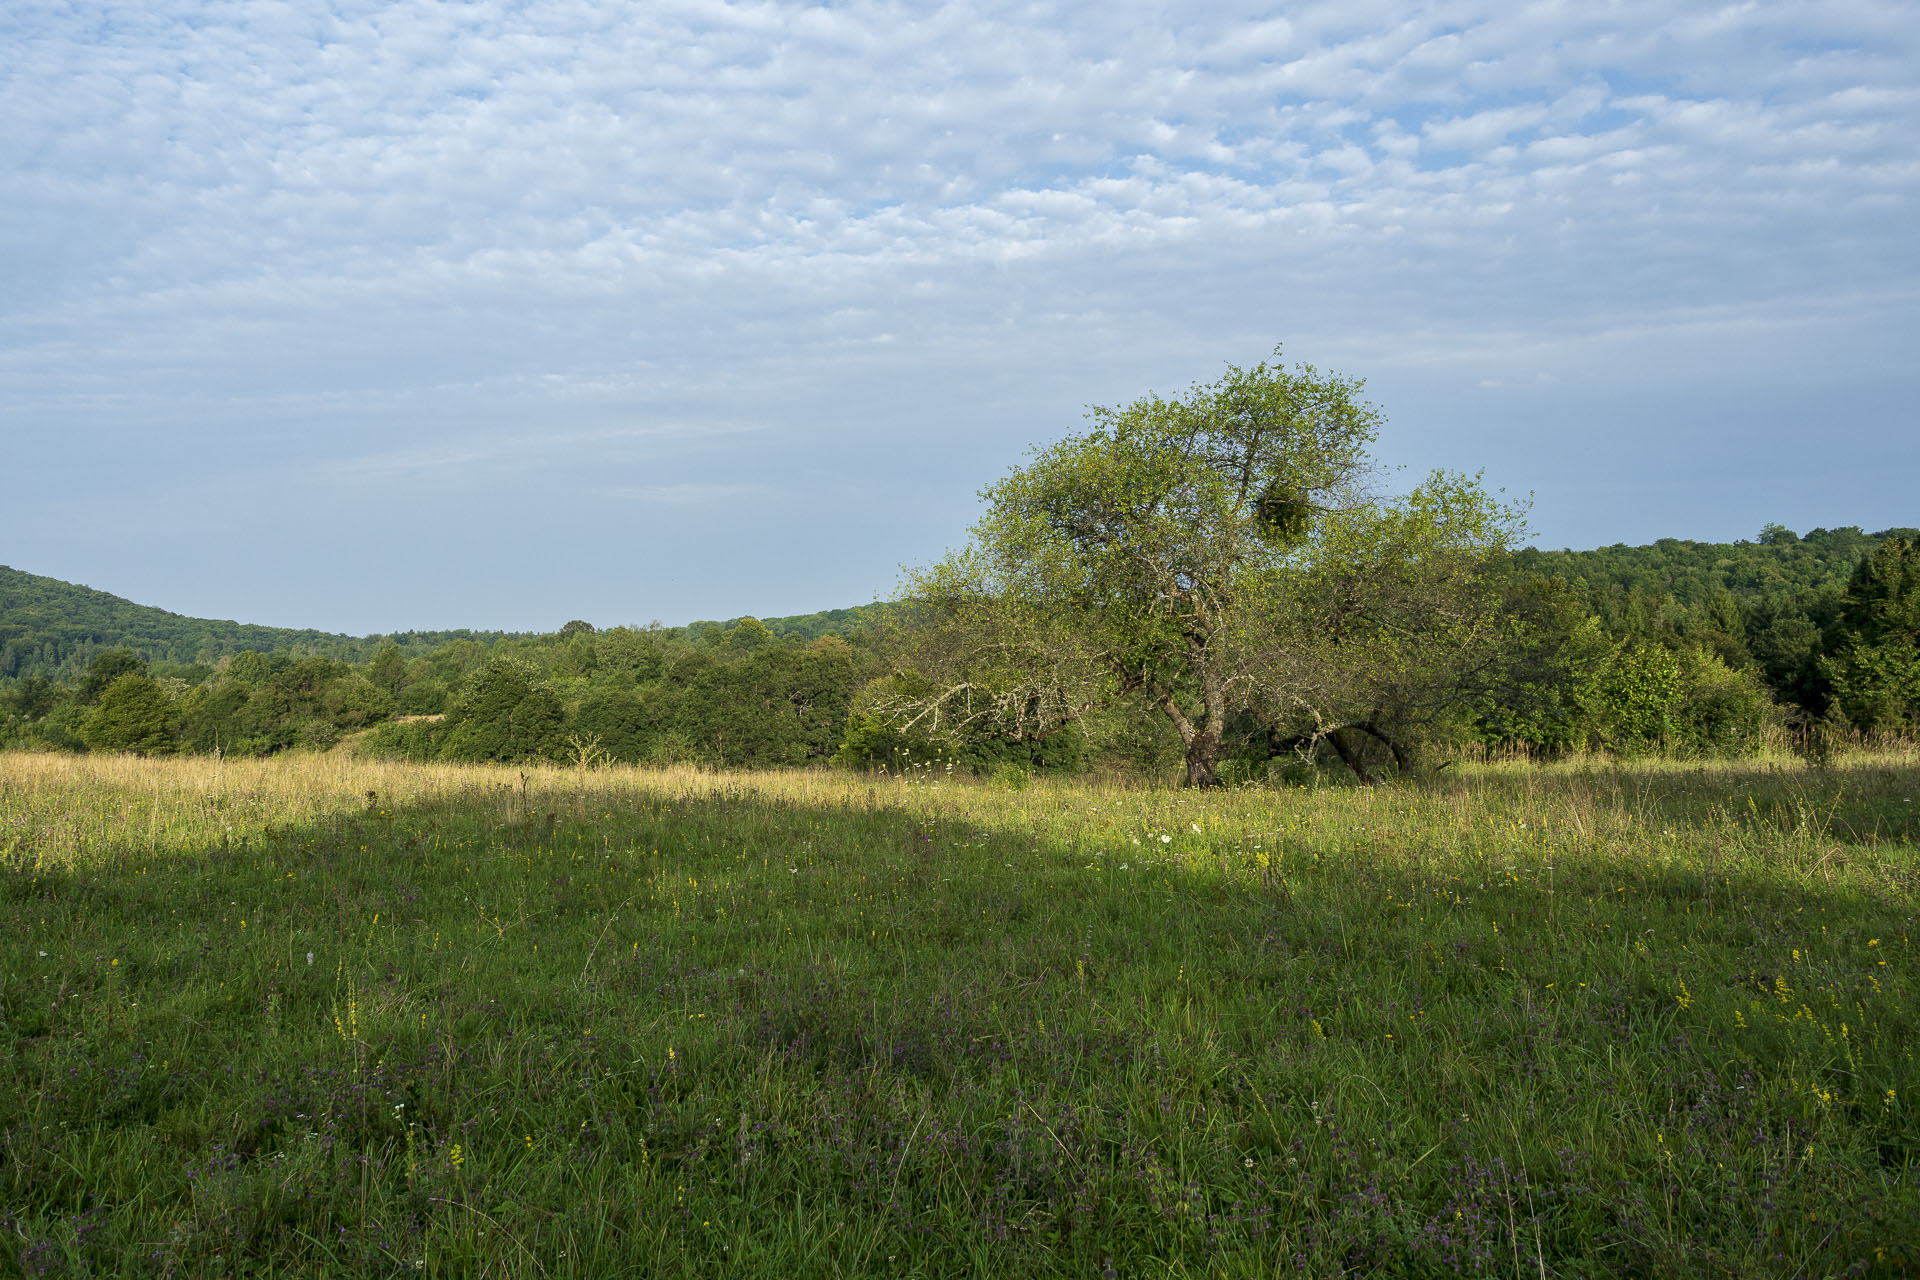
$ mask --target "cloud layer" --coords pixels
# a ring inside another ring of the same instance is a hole
[[[1916,331],[1920,17],[1897,3],[1310,4],[1274,11],[1234,4],[522,3],[159,3],[14,5],[0,19],[0,174],[0,432],[57,489],[83,474],[136,508],[156,475],[186,494],[228,487],[236,522],[268,512],[380,512],[390,535],[427,547],[483,494],[600,539],[630,527],[671,540],[701,508],[728,513],[689,589],[664,571],[583,563],[515,617],[449,587],[455,617],[397,617],[409,593],[353,607],[319,546],[294,537],[307,578],[257,609],[324,603],[318,625],[544,624],[545,613],[687,614],[829,606],[887,585],[885,567],[957,539],[974,489],[1034,439],[1072,428],[1075,405],[1175,387],[1271,349],[1374,377],[1407,434],[1383,442],[1394,459],[1478,468],[1543,495],[1535,523],[1570,540],[1638,536],[1645,520],[1608,533],[1578,495],[1595,434],[1690,415],[1700,431],[1786,431],[1760,411],[1817,385],[1853,388],[1856,448],[1901,447]],[[54,572],[34,509],[0,526],[22,567]],[[1552,442],[1517,443],[1521,422],[1602,400],[1608,417],[1566,416]],[[180,570],[152,581],[246,610],[255,601]],[[1764,512],[1703,495],[1720,520],[1792,518],[1785,489]],[[61,555],[100,576],[117,562],[69,541]],[[775,530],[813,518],[813,560]],[[461,575],[457,541],[418,571]],[[1898,504],[1868,487],[1848,521]]]

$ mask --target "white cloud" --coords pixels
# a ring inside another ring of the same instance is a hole
[[[1910,329],[1920,266],[1911,235],[1920,188],[1920,16],[1893,0],[1800,0],[1796,4],[1356,3],[1087,3],[639,0],[340,0],[324,10],[292,5],[22,0],[0,17],[0,176],[0,432],[104,422],[252,437],[317,478],[540,468],[539,449],[599,456],[607,421],[758,422],[790,443],[870,429],[841,406],[850,393],[893,404],[936,382],[1035,402],[1061,368],[1129,385],[1192,357],[1250,359],[1282,337],[1302,356],[1418,366],[1476,351],[1509,386],[1508,343],[1604,344],[1623,322],[1697,336],[1700,324],[1809,310],[1844,328],[1834,297]],[[977,432],[964,408],[945,402],[918,418],[920,432]]]

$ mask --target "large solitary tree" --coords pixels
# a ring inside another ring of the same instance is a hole
[[[1489,501],[1473,481],[1439,475],[1402,502],[1385,501],[1368,488],[1378,412],[1360,398],[1362,383],[1304,366],[1284,368],[1277,362],[1239,369],[1172,400],[1150,395],[1120,407],[1091,409],[1089,429],[1045,450],[982,493],[989,507],[969,547],[908,578],[905,594],[918,603],[914,663],[930,681],[888,708],[898,724],[951,732],[985,724],[1016,736],[1044,736],[1117,699],[1142,702],[1166,718],[1183,743],[1188,785],[1215,786],[1229,718],[1239,709],[1306,725],[1309,736],[1332,731],[1369,697],[1443,663],[1423,642],[1449,640],[1457,646],[1482,629],[1489,606],[1473,588],[1488,553],[1502,547],[1518,527],[1514,512]]]

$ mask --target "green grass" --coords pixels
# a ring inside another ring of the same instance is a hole
[[[1100,785],[911,785],[838,776],[429,768],[307,757],[236,765],[0,756],[0,1266],[31,1275],[893,1276],[1640,1275],[1906,1275],[1920,1269],[1920,1010],[1915,951],[1920,773],[1911,757],[1863,758],[1844,767],[1486,768],[1420,787],[1196,794]]]

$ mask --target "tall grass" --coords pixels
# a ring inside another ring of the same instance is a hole
[[[1834,766],[1480,766],[1418,786],[1193,794],[1100,781],[1002,786],[834,775],[402,766],[328,755],[241,762],[0,756],[0,1255],[27,1275],[1321,1275],[1899,1275],[1920,1268],[1914,928],[1920,771],[1911,755],[1881,753]]]

